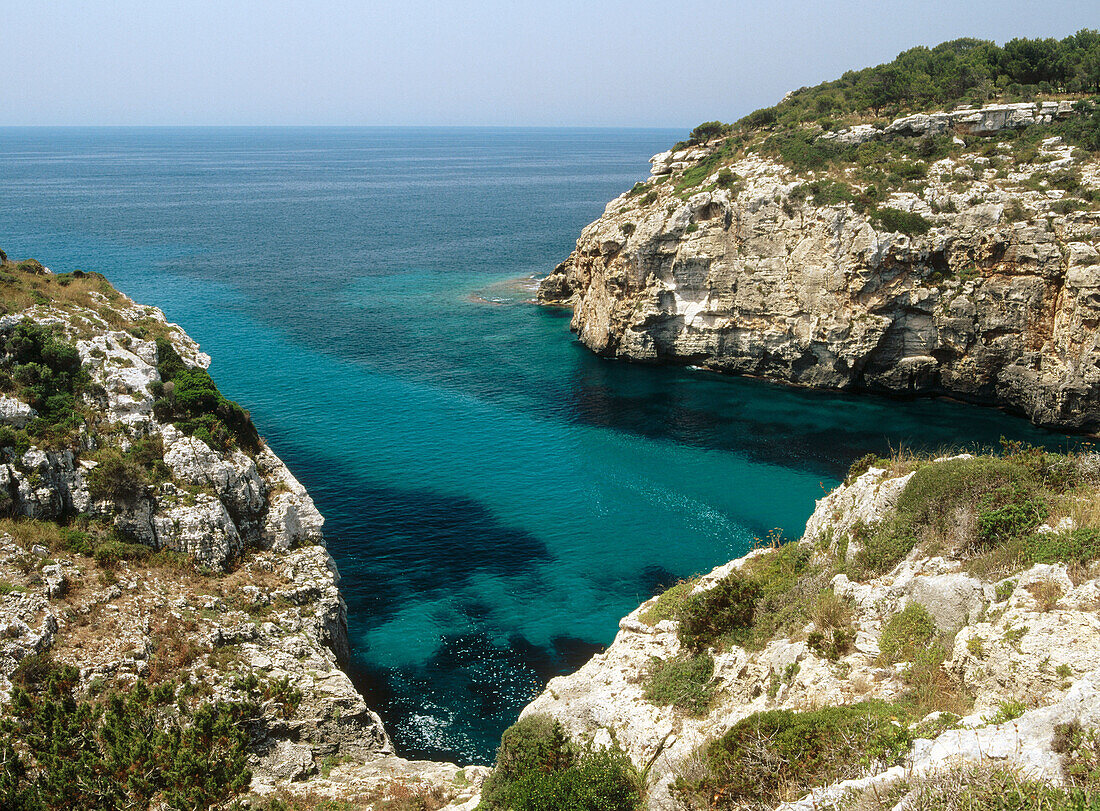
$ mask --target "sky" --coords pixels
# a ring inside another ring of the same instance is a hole
[[[425,0],[312,0],[109,0],[0,0],[0,24],[7,52],[0,82],[0,125],[382,125],[691,127],[703,120],[734,120],[754,109],[777,102],[787,90],[836,78],[846,70],[887,62],[906,49],[968,35],[1003,42],[1014,37],[1063,37],[1082,28],[1100,28],[1100,3],[1095,0],[874,0],[735,0],[638,0],[429,2]]]

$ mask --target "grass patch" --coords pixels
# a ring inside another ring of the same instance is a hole
[[[714,699],[714,687],[711,681],[714,670],[714,660],[708,653],[701,653],[691,656],[682,656],[669,660],[654,659],[645,680],[645,699],[658,706],[672,706],[690,715],[703,716],[709,709]]]
[[[641,614],[639,618],[642,622],[651,626],[655,626],[661,621],[675,619],[698,581],[696,577],[689,580],[681,580],[660,595],[654,605]]]

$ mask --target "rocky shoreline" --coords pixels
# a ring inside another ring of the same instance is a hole
[[[487,769],[398,759],[379,717],[370,710],[344,669],[349,657],[345,605],[339,591],[339,571],[324,545],[323,520],[305,489],[262,440],[249,448],[247,438],[219,443],[218,421],[200,421],[208,433],[164,417],[168,398],[184,399],[184,387],[202,376],[211,359],[158,309],[134,304],[98,277],[55,277],[36,263],[5,263],[7,278],[53,299],[0,317],[0,334],[10,353],[24,334],[74,347],[81,375],[79,419],[56,430],[33,407],[11,394],[0,395],[0,496],[8,514],[0,533],[0,704],[11,700],[14,680],[25,683],[29,662],[78,668],[77,694],[91,696],[130,689],[139,681],[152,686],[170,684],[182,710],[195,702],[258,701],[258,715],[249,727],[248,764],[255,796],[317,797],[367,803],[387,801],[392,793],[461,804],[473,797]],[[220,404],[214,411],[227,425],[237,411]],[[166,353],[179,361],[172,380],[167,379]],[[18,396],[21,376],[17,356],[14,374]]]
[[[861,125],[820,134],[821,149],[850,150],[852,157],[827,168],[798,168],[760,150],[742,147],[737,157],[723,158],[729,142],[720,140],[654,156],[652,178],[609,203],[602,217],[584,229],[572,254],[540,284],[539,301],[573,307],[572,327],[584,344],[599,354],[632,361],[689,364],[725,373],[753,375],[813,387],[912,395],[940,394],[1021,412],[1040,425],[1088,432],[1100,428],[1100,358],[1090,336],[1098,316],[1100,214],[1092,203],[1100,189],[1100,166],[1094,156],[1054,135],[1025,150],[1018,140],[998,140],[998,134],[1043,126],[1073,113],[1070,103],[1005,105],[909,116],[883,126]],[[870,171],[893,173],[887,187],[863,180]],[[886,150],[883,164],[868,164],[870,150]]]
[[[543,693],[524,710],[523,717],[548,716],[558,721],[572,738],[623,750],[645,778],[645,808],[667,810],[710,806],[690,794],[710,750],[741,723],[774,711],[811,712],[830,707],[860,707],[876,701],[890,707],[892,722],[913,731],[896,760],[862,765],[853,776],[767,802],[764,786],[757,801],[718,807],[809,809],[848,807],[860,796],[893,797],[889,803],[865,807],[890,808],[937,775],[966,768],[1007,770],[1050,785],[1073,785],[1057,732],[1064,725],[1093,730],[1100,722],[1100,625],[1096,613],[1100,592],[1097,564],[1004,562],[984,571],[956,547],[932,552],[917,547],[898,564],[869,579],[838,571],[860,559],[860,539],[891,520],[916,470],[901,474],[875,466],[819,501],[799,542],[785,547],[762,547],[686,584],[688,592],[651,598],[622,620],[614,643],[573,674],[552,679]],[[661,610],[669,600],[704,595],[745,574],[777,576],[767,561],[801,555],[806,563],[801,575],[783,586],[798,589],[812,582],[805,603],[827,596],[844,607],[834,619],[846,635],[840,649],[819,643],[826,612],[807,613],[786,632],[769,633],[753,643],[707,645],[714,669],[706,682],[713,695],[701,711],[652,698],[652,680],[661,665],[695,655],[681,633],[681,622]],[[939,694],[914,708],[915,661],[887,653],[896,625],[909,611],[918,610],[929,624],[921,645],[946,645],[933,679]],[[919,464],[927,476],[934,467],[976,463],[967,456]],[[1066,516],[1057,528],[1046,524],[1037,529],[1049,537],[1079,529]]]
[[[1011,446],[1002,457],[863,459],[843,485],[821,499],[798,542],[773,542],[645,602],[621,621],[614,643],[571,675],[555,678],[523,712],[516,728],[542,728],[582,772],[619,780],[624,792],[654,810],[712,807],[706,796],[737,797],[739,776],[715,769],[716,752],[766,723],[842,731],[853,748],[801,776],[750,780],[756,795],[721,807],[880,809],[945,788],[941,781],[1027,781],[1028,790],[1067,791],[1082,784],[1100,722],[1100,570],[1100,525],[1092,508],[1100,488],[1100,460],[1091,452],[1065,456]],[[306,491],[235,409],[209,395],[219,421],[183,419],[187,393],[209,361],[185,334],[153,308],[139,307],[115,292],[77,295],[56,277],[8,266],[6,272],[57,297],[0,319],[0,347],[12,382],[0,401],[0,476],[8,517],[0,519],[0,700],[6,709],[49,668],[74,667],[74,693],[91,702],[138,694],[148,684],[163,703],[161,723],[184,723],[199,705],[247,707],[247,793],[230,794],[263,811],[276,808],[421,809],[499,807],[503,771],[397,758],[385,730],[343,668],[348,656],[346,613],[335,564],[324,547],[323,520]],[[48,402],[25,383],[32,355],[48,365],[88,371],[76,381],[79,420],[46,425]],[[770,763],[765,739],[751,749]],[[733,763],[754,763],[744,752]]]

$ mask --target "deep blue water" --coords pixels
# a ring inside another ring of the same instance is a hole
[[[212,371],[224,392],[250,409],[261,432],[310,490],[327,521],[328,544],[343,573],[356,675],[404,755],[489,760],[501,731],[551,676],[572,670],[613,637],[620,617],[663,585],[731,559],[775,526],[797,537],[814,505],[856,456],[905,444],[928,447],[995,443],[1001,435],[1056,445],[1065,441],[997,411],[942,401],[903,401],[812,392],[686,370],[601,361],[579,346],[568,331],[568,313],[531,306],[531,276],[544,274],[568,254],[582,226],[600,214],[606,202],[647,174],[647,158],[683,135],[678,131],[394,129],[0,129],[0,246],[15,258],[36,257],[56,271],[99,270],[135,299],[160,306],[214,356]]]

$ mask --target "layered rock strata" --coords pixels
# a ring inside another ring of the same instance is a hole
[[[1068,171],[1086,198],[1100,189],[1100,168],[1094,158],[1052,136],[1025,164],[1014,160],[1007,146],[990,156],[984,143],[926,165],[927,179],[910,190],[889,192],[879,206],[920,218],[928,229],[892,230],[873,212],[843,201],[819,205],[806,192],[812,179],[843,183],[855,169],[836,169],[831,175],[800,174],[757,153],[723,166],[707,164],[716,144],[654,156],[654,178],[610,203],[601,218],[584,228],[573,253],[540,284],[539,300],[573,307],[572,327],[586,346],[602,355],[636,361],[693,364],[721,372],[767,377],[807,386],[904,394],[941,394],[1010,408],[1043,425],[1090,431],[1100,427],[1100,356],[1094,331],[1100,317],[1100,214],[1087,203],[1067,205],[1069,194],[1050,179]],[[1027,125],[1061,109],[1016,105],[903,118],[880,131],[872,126],[831,135],[846,142],[974,126],[981,130]],[[707,177],[681,189],[683,174],[702,164],[715,167]]]

